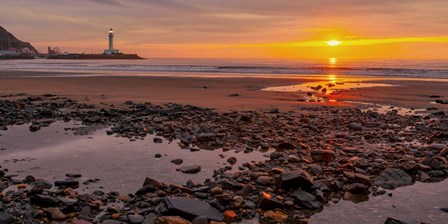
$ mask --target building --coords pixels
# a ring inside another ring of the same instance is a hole
[[[111,28],[110,27],[108,38],[109,36],[109,49],[105,50],[104,49],[104,54],[110,55],[113,54],[119,54],[119,50],[118,49],[114,49],[113,45],[114,33],[113,29]]]

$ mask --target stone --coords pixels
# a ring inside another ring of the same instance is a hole
[[[30,200],[31,204],[36,205],[38,205],[42,207],[54,207],[58,206],[61,202],[59,199],[46,195],[37,194],[32,196],[31,195]]]
[[[236,164],[237,160],[236,157],[231,157],[227,159],[227,162],[232,165]]]
[[[306,188],[310,188],[313,184],[313,179],[311,175],[307,172],[303,170],[299,170],[301,171],[295,171],[282,173],[276,184],[278,188],[289,189]]]
[[[203,216],[199,216],[197,217],[192,220],[192,224],[209,224],[207,217]]]
[[[153,213],[149,213],[151,214],[146,215],[144,220],[143,223],[144,224],[154,224],[154,220],[156,219],[156,215]]]
[[[192,223],[178,216],[162,216],[154,219],[154,224],[190,224]]]
[[[227,222],[230,221],[234,220],[238,217],[236,213],[234,211],[228,210],[223,213],[224,217],[224,218]]]
[[[195,174],[201,171],[201,166],[197,165],[193,165],[191,166],[187,166],[176,169],[178,171],[183,172],[181,173],[191,174]]]
[[[279,144],[278,144],[276,148],[278,150],[282,150],[280,151],[287,150],[292,150],[296,148],[294,145],[288,142],[283,142]]]
[[[429,166],[434,169],[439,170],[446,169],[447,163],[447,162],[446,158],[442,157],[435,157],[437,158],[432,158],[430,161]]]
[[[335,156],[336,156],[334,151],[330,150],[315,150],[311,151],[312,160],[319,161],[328,162],[332,162],[335,160]]]
[[[233,201],[240,204],[243,203],[244,199],[242,196],[238,196],[238,195],[234,197],[233,196]]]
[[[0,224],[8,224],[13,222],[13,217],[7,212],[0,212]]]
[[[275,179],[269,176],[259,176],[256,180],[257,183],[261,185],[271,185],[275,184]]]
[[[261,192],[259,201],[258,208],[265,210],[271,210],[284,207],[283,203],[278,200],[275,196],[269,193],[265,192]]]
[[[389,217],[388,217],[384,224],[409,224],[407,223],[402,221]]]
[[[275,160],[280,157],[280,153],[279,153],[275,151],[271,153],[270,154],[270,158],[271,160]]]
[[[354,122],[352,124],[351,122],[348,126],[348,128],[356,131],[363,131],[363,126],[361,124]]]
[[[138,214],[134,214],[132,215],[128,214],[127,217],[127,218],[129,222],[130,223],[134,224],[138,224],[143,223],[144,219],[144,217],[143,216]]]
[[[159,206],[156,210],[156,212],[162,215],[169,216],[179,216],[188,220],[191,220],[199,216],[207,217],[208,220],[223,221],[224,217],[222,213],[208,203],[197,199],[193,199],[180,197],[166,197]]]
[[[44,189],[50,189],[54,186],[52,184],[44,180],[37,180],[32,184],[36,187],[40,187]]]
[[[316,199],[316,197],[309,193],[299,189],[297,190],[295,190],[292,194],[292,196],[297,202],[300,206],[308,209],[315,210],[321,209],[323,208],[323,204]]]
[[[378,176],[374,178],[374,184],[383,188],[388,189],[394,189],[398,187],[410,185],[414,182],[411,176],[406,173],[402,170],[398,169],[386,169]]]
[[[29,128],[30,132],[35,132],[39,131],[41,127],[40,126],[36,124],[32,124]]]
[[[156,158],[161,158],[162,156],[162,155],[158,153],[153,156]]]
[[[175,159],[171,160],[171,163],[178,165],[182,164],[183,162],[183,160],[181,159]]]
[[[67,188],[65,187],[75,188],[79,186],[79,181],[73,180],[65,180],[61,181],[55,181],[54,185],[58,187]]]
[[[289,216],[285,213],[281,211],[276,210],[278,211],[269,210],[269,211],[264,212],[264,214],[263,214],[265,218],[272,219],[279,223],[283,223],[288,217]]]
[[[4,176],[6,173],[3,169],[0,168],[0,178]]]
[[[220,187],[215,187],[211,189],[211,193],[215,195],[220,194],[221,194],[223,193],[223,189]]]
[[[81,174],[73,173],[68,173],[67,172],[66,177],[73,178],[79,178],[83,176]]]
[[[50,215],[53,220],[63,220],[67,218],[67,217],[60,209],[51,207],[52,208],[48,208],[44,209],[44,212],[49,213],[47,214],[51,214]]]
[[[154,137],[153,142],[156,143],[162,143],[163,141],[163,139],[159,137]]]
[[[370,194],[369,187],[359,183],[354,183],[349,185],[348,185],[344,187],[346,191],[347,191],[353,194]]]

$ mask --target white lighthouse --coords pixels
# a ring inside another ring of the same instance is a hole
[[[114,33],[113,29],[111,28],[110,27],[108,38],[109,36],[109,49],[105,50],[104,49],[104,54],[109,54],[107,55],[114,54],[119,54],[119,50],[118,49],[114,49],[113,45]]]

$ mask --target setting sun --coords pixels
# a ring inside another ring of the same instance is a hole
[[[330,46],[337,46],[341,44],[343,42],[336,40],[330,40],[332,41],[327,41],[327,44]]]

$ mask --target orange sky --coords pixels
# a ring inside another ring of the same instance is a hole
[[[64,51],[93,53],[101,51],[107,47],[107,29],[112,26],[116,32],[116,48],[127,53],[137,53],[145,57],[204,58],[280,58],[317,59],[333,57],[350,59],[375,58],[414,59],[448,59],[448,1],[442,0],[423,1],[417,0],[376,0],[322,0],[308,1],[286,0],[212,0],[99,0],[42,0],[38,1],[30,0],[3,0],[0,9],[0,24],[24,41],[29,41],[42,52],[49,45],[59,47]],[[332,47],[325,43],[330,40],[339,40],[342,44]]]

